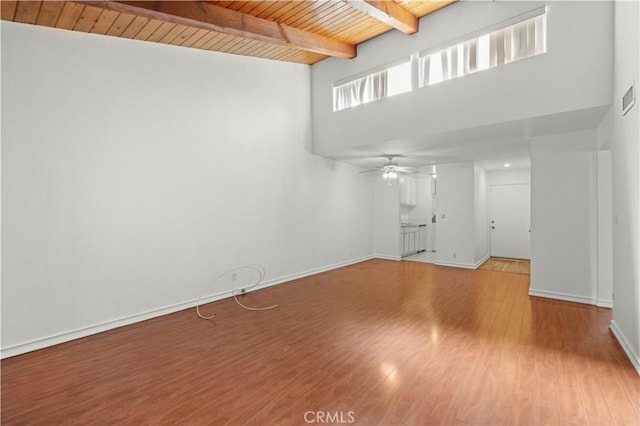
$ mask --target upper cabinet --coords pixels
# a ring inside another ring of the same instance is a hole
[[[400,204],[403,206],[415,206],[417,201],[417,190],[416,183],[415,179],[409,176],[402,176],[399,178],[400,200]]]

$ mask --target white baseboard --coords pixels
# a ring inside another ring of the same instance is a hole
[[[438,261],[434,261],[433,264],[437,266],[453,267],[467,269],[476,269],[476,266],[473,264],[460,263],[448,262]]]
[[[2,348],[0,352],[0,358],[3,359],[40,349],[77,339],[146,320],[169,314],[196,306],[198,303],[203,304],[222,299],[231,296],[231,290],[221,292],[199,299],[191,300],[159,308],[146,311],[141,313],[123,317],[84,327],[36,339]]]
[[[302,278],[320,273],[339,268],[362,262],[369,260],[374,259],[374,255],[370,255],[350,260],[308,270],[300,273],[292,274],[282,277],[261,282],[258,286],[254,287],[251,291],[255,289],[260,289]]]
[[[484,263],[490,258],[490,254],[488,254],[484,256],[480,261],[476,262],[474,270],[475,269],[476,269],[482,265]]]
[[[540,297],[559,300],[593,305],[600,307],[609,308],[613,308],[613,304],[612,300],[592,298],[581,296],[572,295],[556,292],[541,290],[529,289],[529,295],[531,296]]]
[[[613,302],[612,300],[602,299],[597,299],[596,302],[596,306],[601,307],[609,308],[613,308]]]
[[[596,299],[582,296],[571,295],[557,292],[554,292],[542,290],[529,289],[529,295],[532,296],[546,298],[572,302],[585,304],[596,305]]]
[[[433,264],[438,266],[453,267],[467,269],[476,269],[480,266],[487,260],[488,260],[490,256],[488,254],[479,261],[473,264],[467,263],[460,263],[444,261],[434,261]]]
[[[399,256],[394,256],[378,254],[376,254],[372,257],[374,258],[386,260],[400,261],[402,258]]]
[[[186,309],[192,308],[199,304],[205,304],[233,296],[230,288],[229,290],[213,294],[197,299],[190,300],[128,316],[123,317],[84,327],[44,337],[5,347],[0,350],[0,359],[7,358],[84,337],[157,317],[169,314]],[[362,257],[309,270],[303,272],[265,281],[250,291],[254,291],[258,289],[272,286],[308,276],[373,259],[374,255]]]
[[[629,359],[639,376],[640,374],[640,357],[631,345],[626,337],[615,321],[612,320],[609,328],[612,332],[620,344],[623,350]]]

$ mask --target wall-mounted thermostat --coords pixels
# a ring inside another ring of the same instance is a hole
[[[635,80],[632,85],[624,95],[622,98],[622,114],[623,116],[632,108],[635,103]]]

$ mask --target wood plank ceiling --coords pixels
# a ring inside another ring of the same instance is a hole
[[[2,20],[146,41],[185,47],[306,64],[312,64],[331,56],[349,58],[356,56],[358,44],[394,29],[410,34],[418,32],[418,19],[451,3],[456,0],[368,0],[346,1],[333,0],[261,1],[11,1],[1,0]]]

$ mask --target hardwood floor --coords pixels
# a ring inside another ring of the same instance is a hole
[[[505,272],[518,273],[523,274],[530,275],[530,261],[526,260],[510,259],[491,257],[478,268],[482,270],[487,270]]]
[[[245,302],[257,305],[279,303],[279,309],[254,313],[241,309],[231,298],[205,306],[202,313],[217,313],[213,321],[199,319],[194,308],[2,361],[2,424],[302,424],[328,412],[348,422],[350,414],[357,424],[599,424],[640,424],[640,379],[607,327],[612,316],[609,309],[527,296],[529,276],[521,274],[439,267],[426,263],[373,260],[298,280],[243,296]]]

